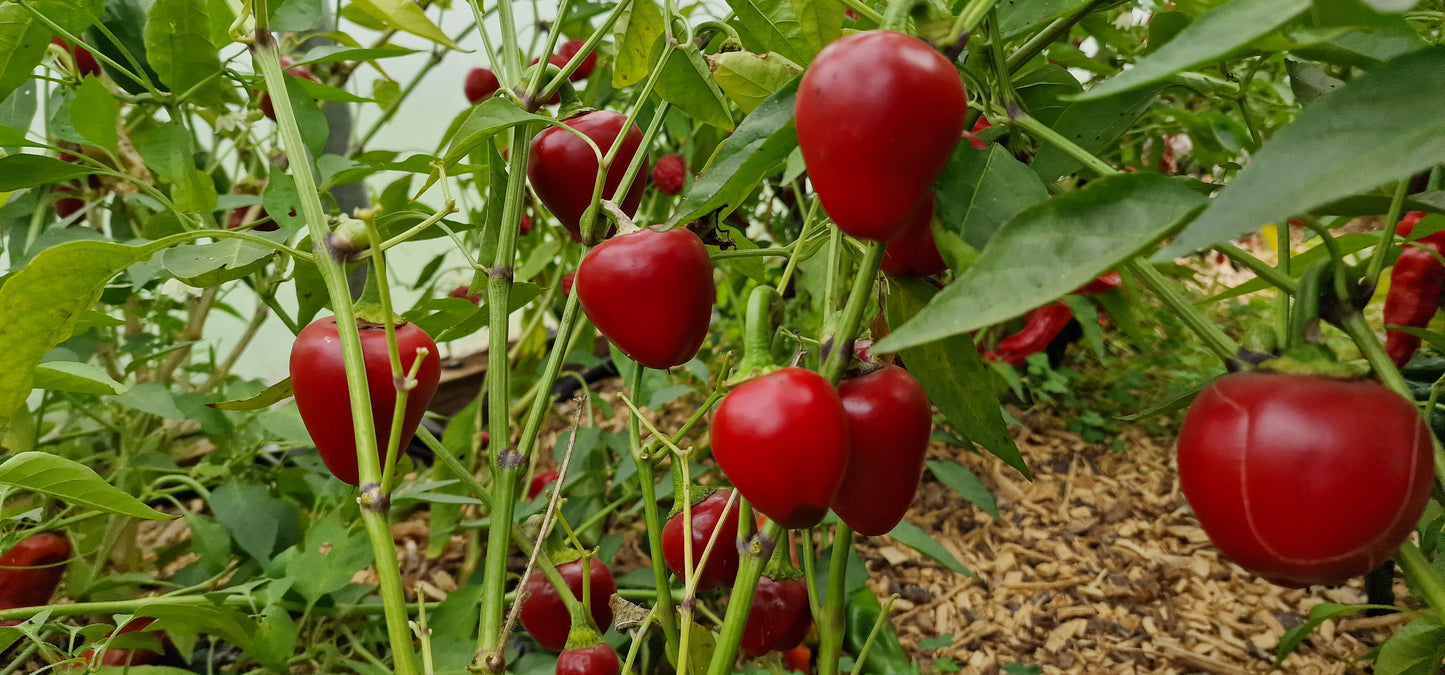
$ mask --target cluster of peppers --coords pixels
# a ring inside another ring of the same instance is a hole
[[[1035,309],[1025,315],[1023,327],[1017,332],[1000,340],[992,350],[982,352],[985,359],[1017,366],[1024,364],[1029,356],[1046,351],[1049,346],[1064,330],[1073,318],[1073,311],[1064,302],[1056,302]],[[1075,295],[1094,295],[1119,288],[1123,284],[1119,272],[1112,271],[1102,275],[1074,291]]]
[[[1384,322],[1388,325],[1418,328],[1425,328],[1434,316],[1445,287],[1445,264],[1441,264],[1441,257],[1445,252],[1445,230],[1425,236],[1404,247],[1391,272],[1391,282],[1384,308]],[[1421,344],[1420,337],[1398,330],[1387,330],[1385,349],[1397,368],[1408,363]],[[1403,216],[1396,229],[1397,236],[1408,237],[1426,213],[1413,211]]]

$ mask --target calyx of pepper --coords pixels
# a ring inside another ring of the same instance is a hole
[[[718,487],[703,485],[685,485],[682,474],[677,463],[688,461],[685,457],[674,455],[671,476],[673,484],[673,505],[668,515],[669,519],[683,512],[683,495],[687,495],[687,502],[689,507],[694,508],[702,501],[717,491]]]
[[[585,624],[579,624],[574,622],[571,627],[564,647],[564,651],[579,649],[586,649],[599,646],[604,642],[596,630]]]
[[[772,555],[764,569],[761,575],[777,581],[785,581],[803,578],[805,574],[791,561],[791,554],[792,544],[790,536],[785,532],[783,538],[774,549]]]
[[[785,307],[777,291],[772,286],[758,285],[750,294],[746,311],[744,330],[744,354],[735,374],[724,383],[728,388],[744,382],[780,369],[773,359],[772,342],[784,317]]]

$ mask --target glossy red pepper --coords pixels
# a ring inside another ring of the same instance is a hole
[[[1236,564],[1274,583],[1292,587],[1339,583],[1370,571],[1385,561],[1414,530],[1428,499],[1434,469],[1430,432],[1411,402],[1372,380],[1345,381],[1300,375],[1242,373],[1223,376],[1204,390],[1190,407],[1179,433],[1178,470],[1182,489],[1206,533],[1221,552]]]
[[[813,186],[829,216],[843,232],[863,240],[886,241],[905,229],[917,214],[962,135],[967,102],[964,87],[955,66],[921,39],[894,31],[872,30],[843,37],[824,47],[802,77],[796,98],[795,113],[798,142]]]
[[[801,644],[812,624],[812,616],[808,601],[806,582],[802,579],[775,580],[765,575],[759,578],[740,645],[744,652],[753,656],[760,656],[772,651],[788,651]]]
[[[494,72],[488,68],[476,67],[469,71],[464,82],[464,93],[469,102],[474,105],[490,97],[500,89],[500,83]]]
[[[282,55],[280,62],[285,74],[291,76],[305,79],[315,82],[320,82],[305,66],[294,66],[295,60]],[[265,116],[273,121],[276,119],[273,104],[269,92],[261,91],[259,95],[259,106]]]
[[[89,76],[100,76],[102,71],[98,62],[90,51],[84,47],[79,45],[72,46],[59,36],[54,36],[51,40],[52,44],[59,46],[72,54],[77,74],[81,78]]]
[[[897,277],[924,277],[939,274],[947,270],[947,265],[937,247],[932,228],[934,197],[930,192],[922,207],[907,228],[887,241],[881,267],[884,272]]]
[[[985,358],[1017,366],[1026,363],[1028,355],[1043,352],[1057,335],[1065,328],[1073,317],[1072,311],[1066,304],[1059,302],[1034,309],[1025,316],[1025,325],[1020,331],[1001,340],[992,351],[985,354]]]
[[[585,46],[585,40],[567,40],[557,48],[557,56],[562,61],[557,66],[562,67]],[[595,50],[586,55],[580,63],[578,68],[573,72],[569,79],[574,82],[585,79],[594,71],[597,61],[597,56]]]
[[[0,556],[0,610],[48,605],[65,572],[65,564],[71,558],[72,550],[70,542],[62,533],[45,532],[30,535]]]
[[[566,650],[559,655],[555,671],[555,675],[617,675],[620,671],[620,661],[616,652],[609,644],[604,643],[590,647]]]
[[[1437,312],[1438,304],[1445,291],[1445,268],[1436,257],[1445,254],[1445,229],[1405,245],[1391,271],[1390,284],[1383,311],[1383,320],[1386,325],[1425,328]],[[1385,350],[1397,367],[1407,364],[1421,345],[1421,338],[1399,330],[1390,330],[1387,326]],[[1424,216],[1424,212],[1408,212],[1397,225],[1396,232],[1401,237],[1412,235],[1414,228]]]
[[[920,383],[906,371],[896,366],[886,365],[870,373],[841,381],[838,390],[847,414],[851,448],[847,471],[832,508],[844,522],[861,535],[876,536],[888,533],[902,520],[915,495],[921,478],[932,425],[931,404]]]
[[[360,479],[342,348],[334,316],[315,320],[301,331],[293,345],[290,358],[290,371],[297,406],[308,431],[329,470],[341,481],[357,486]],[[403,373],[410,373],[419,348],[426,348],[427,354],[417,373],[417,384],[408,394],[399,447],[405,448],[412,438],[438,386],[440,375],[438,350],[431,338],[413,322],[396,325],[396,336]],[[384,328],[379,324],[360,322],[360,333],[376,437],[383,455],[388,443],[397,393],[389,358]]]
[[[571,133],[555,127],[549,127],[534,138],[531,145],[532,160],[527,171],[529,180],[538,197],[575,239],[580,239],[580,220],[592,201],[593,190],[599,165],[598,157],[591,148]],[[569,118],[563,122],[591,139],[605,157],[617,139],[627,117],[613,111],[599,110]],[[642,132],[634,125],[630,125],[621,140],[622,146],[607,172],[601,198],[611,199],[624,178],[628,166],[639,149],[642,141]],[[648,170],[647,160],[643,159],[639,172],[634,178],[619,206],[629,217],[636,213],[645,187]],[[600,233],[606,226],[606,215],[598,213],[596,226]]]
[[[705,244],[685,227],[662,232],[646,228],[605,241],[588,252],[579,266],[575,282],[581,306],[598,331],[630,357],[648,368],[665,369],[685,363],[695,356],[706,337],[716,293],[711,262]]]
[[[525,588],[526,594],[519,613],[521,623],[539,644],[548,650],[561,651],[566,644],[571,627],[570,616],[555,587],[537,570],[528,577]],[[598,630],[605,632],[612,622],[613,614],[610,604],[610,597],[616,593],[616,584],[605,564],[595,558],[590,558],[589,573],[591,616]],[[583,600],[583,568],[580,559],[556,566],[558,571],[578,601]]]
[[[809,528],[820,523],[833,503],[848,464],[849,441],[846,414],[836,389],[817,373],[792,366],[744,382],[726,396],[717,409],[709,431],[715,459],[727,477],[756,510],[787,528]]]
[[[736,503],[722,517],[732,491],[718,490],[691,507],[691,534],[692,560],[695,570],[715,530],[719,530],[716,540],[699,575],[696,590],[703,591],[721,587],[732,587],[740,561],[737,544],[740,504]],[[680,579],[685,577],[687,561],[683,512],[678,512],[667,521],[662,532],[662,545],[664,558],[669,568]]]

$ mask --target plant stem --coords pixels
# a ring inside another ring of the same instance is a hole
[[[1019,68],[1029,62],[1049,45],[1068,33],[1071,28],[1105,0],[1091,0],[1071,14],[1058,18],[1032,37],[1006,59],[1007,70],[1011,73],[1017,72]]]
[[[1230,338],[1214,323],[1202,315],[1181,293],[1175,286],[1147,261],[1141,258],[1134,258],[1125,263],[1129,270],[1149,288],[1164,304],[1171,311],[1192,330],[1227,364],[1235,364],[1238,356],[1238,345]]]
[[[1282,291],[1287,295],[1293,295],[1298,289],[1298,282],[1287,274],[1287,269],[1283,272],[1275,267],[1269,266],[1257,257],[1247,252],[1230,242],[1221,242],[1214,245],[1213,248],[1238,263],[1244,266],[1269,283]],[[1288,236],[1287,231],[1284,236]]]
[[[849,555],[853,548],[853,532],[849,526],[840,522],[835,532],[830,560],[828,584],[823,606],[823,614],[818,620],[820,640],[818,660],[819,666],[819,675],[836,675],[838,671],[838,660],[846,627],[844,613],[846,572]]]
[[[819,356],[822,360],[820,372],[830,383],[837,383],[853,351],[853,341],[857,334],[862,315],[872,294],[872,290],[886,246],[886,242],[874,242],[869,248],[860,265],[841,318],[831,335],[825,335],[823,341],[825,352]]]
[[[1386,226],[1381,229],[1380,240],[1370,260],[1365,276],[1366,283],[1376,286],[1384,268],[1387,259],[1395,236],[1395,224],[1399,222],[1405,198],[1409,188],[1409,179],[1404,179],[1398,184],[1386,217]]]
[[[1402,544],[1395,557],[1405,575],[1413,579],[1421,592],[1422,598],[1436,613],[1445,615],[1445,587],[1442,583],[1439,575],[1416,544],[1408,540]]]
[[[331,299],[343,351],[363,495],[362,516],[372,545],[396,672],[400,675],[414,675],[416,671],[415,657],[393,539],[385,509],[367,508],[367,491],[380,489],[381,471],[361,343],[345,271],[339,263],[326,254],[314,257]],[[311,161],[288,98],[275,95],[273,105],[279,130],[313,242],[322,243],[329,233],[311,167]],[[255,56],[270,91],[285,91],[285,82],[274,37],[265,26],[266,0],[254,0],[253,12],[257,18]],[[370,501],[385,501],[387,497],[378,490]]]
[[[1020,114],[1011,118],[1011,123],[1018,126],[1033,137],[1058,148],[1100,176],[1108,176],[1118,173],[1114,168],[1097,157],[1081,148],[1034,118],[1026,114]]]
[[[727,675],[731,673],[750,609],[758,580],[776,544],[785,540],[786,534],[783,528],[774,521],[768,520],[759,534],[751,539],[748,547],[741,553],[738,573],[729,598],[728,608],[707,675]],[[747,525],[750,517],[745,511],[740,518],[741,524]]]
[[[661,536],[663,524],[657,504],[654,465],[654,458],[641,447],[639,415],[629,415],[629,446],[634,460],[641,489],[649,552],[653,562],[653,575],[657,602],[654,611],[663,630],[669,652],[680,657],[680,639],[667,574],[667,566],[661,563],[664,559]],[[632,376],[628,378],[627,387],[629,397],[637,397],[645,367],[635,363]]]

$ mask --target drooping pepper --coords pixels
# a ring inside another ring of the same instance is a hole
[[[1391,283],[1384,307],[1384,322],[1388,325],[1422,328],[1428,325],[1437,310],[1437,305],[1445,289],[1445,267],[1437,258],[1445,249],[1445,230],[1425,236],[1404,248],[1391,271]],[[1397,367],[1408,362],[1421,344],[1421,338],[1402,331],[1387,329],[1385,350]],[[1400,236],[1408,236],[1425,213],[1409,211],[1397,226],[1396,231]]]
[[[1073,318],[1072,310],[1065,303],[1059,302],[1034,309],[1025,316],[1025,325],[1017,332],[1001,340],[992,351],[983,353],[984,358],[1017,366],[1024,364],[1030,355],[1045,351],[1054,340],[1065,328]],[[1075,290],[1074,295],[1094,295],[1122,287],[1122,276],[1116,271],[1109,271]]]

